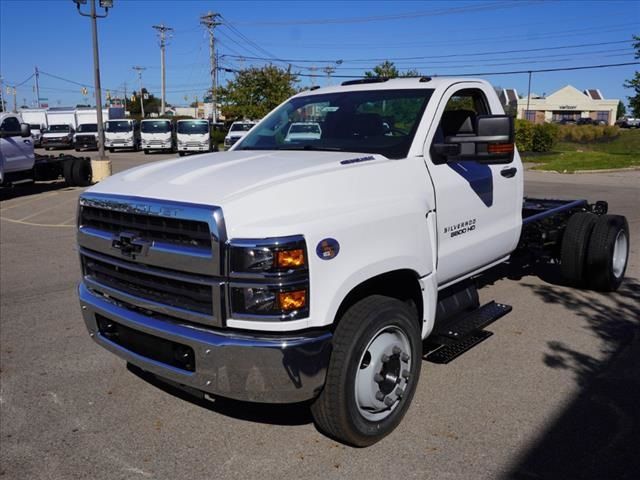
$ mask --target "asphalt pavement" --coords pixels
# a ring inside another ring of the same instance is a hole
[[[75,242],[75,208],[81,189],[68,187],[59,181],[0,191],[0,477],[10,479],[203,479],[285,478],[448,479],[593,479],[636,478],[640,467],[640,370],[640,172],[575,175],[527,172],[526,194],[537,197],[607,199],[612,212],[628,216],[633,241],[627,279],[618,293],[608,295],[568,288],[552,267],[520,270],[497,269],[485,276],[480,298],[513,305],[513,312],[487,328],[495,335],[446,366],[425,362],[413,404],[398,429],[376,446],[356,450],[321,435],[314,426],[306,405],[270,406],[220,400],[213,403],[198,399],[126,368],[125,363],[90,340],[82,321],[75,291],[80,274]],[[110,154],[115,171],[176,155]]]

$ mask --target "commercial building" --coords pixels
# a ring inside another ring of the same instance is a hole
[[[540,96],[532,93],[530,98],[518,98],[517,93],[512,89],[506,89],[501,96],[506,105],[512,104],[517,97],[516,114],[517,118],[530,120],[535,123],[553,122],[557,123],[574,122],[581,118],[590,118],[596,122],[611,125],[615,123],[619,99],[605,99],[599,89],[588,89],[581,91],[570,85],[568,85],[547,96]]]

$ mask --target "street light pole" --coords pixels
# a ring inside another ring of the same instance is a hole
[[[91,18],[93,52],[94,74],[94,83],[97,120],[98,146],[99,150],[98,159],[91,161],[93,182],[98,182],[111,175],[111,163],[105,155],[104,140],[104,125],[102,113],[102,97],[100,80],[99,57],[97,23],[97,18],[105,18],[108,13],[108,9],[113,6],[112,0],[100,0],[100,6],[105,9],[105,15],[98,15],[96,9],[96,0],[90,0],[90,13],[88,14],[82,12],[80,8],[81,4],[86,4],[88,0],[73,0],[76,4],[79,14]]]

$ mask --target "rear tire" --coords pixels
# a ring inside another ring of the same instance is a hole
[[[627,220],[624,216],[614,215],[603,215],[598,218],[592,233],[586,259],[589,286],[595,290],[608,292],[617,290],[623,280],[628,261],[630,247],[629,242],[629,229]]]
[[[178,153],[180,157],[181,157],[185,155],[185,152],[181,151],[179,152]]]
[[[150,153],[148,149],[145,149],[144,152],[145,155],[148,155]]]
[[[73,161],[72,166],[72,178],[75,185],[84,187],[91,185],[92,179],[92,172],[91,165],[89,161],[83,158],[78,158]]]
[[[108,149],[110,153],[114,153],[115,149],[114,148],[110,148]]]
[[[75,184],[73,176],[73,168],[74,160],[65,160],[62,164],[62,171],[63,177],[65,181],[68,186],[74,186]]]
[[[310,408],[318,429],[336,439],[351,445],[361,447],[372,445],[393,431],[400,422],[408,409],[416,388],[420,372],[422,357],[422,346],[419,324],[414,311],[401,301],[393,298],[377,295],[373,295],[356,303],[346,311],[338,325],[333,338],[333,348],[324,388]]]
[[[563,276],[572,283],[576,285],[584,285],[586,267],[586,258],[590,237],[596,222],[597,218],[594,214],[586,212],[580,212],[572,215],[569,220],[562,239],[561,252],[561,271]]]

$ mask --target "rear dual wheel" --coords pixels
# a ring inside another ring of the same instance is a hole
[[[92,170],[90,162],[87,158],[74,158],[76,159],[63,161],[62,172],[66,183],[70,186],[89,186],[92,181]]]
[[[332,353],[324,389],[312,405],[312,414],[319,429],[330,436],[348,444],[361,447],[371,445],[386,436],[399,424],[409,407],[415,391],[421,367],[422,347],[419,323],[413,310],[398,299],[375,295],[361,300],[348,309],[340,321],[334,335]]]
[[[577,286],[586,286],[595,290],[606,291],[615,291],[620,286],[625,274],[629,253],[629,230],[626,218],[618,215],[603,215],[599,216],[586,212],[575,213],[570,219],[564,232],[561,248],[561,270],[564,277]]]

